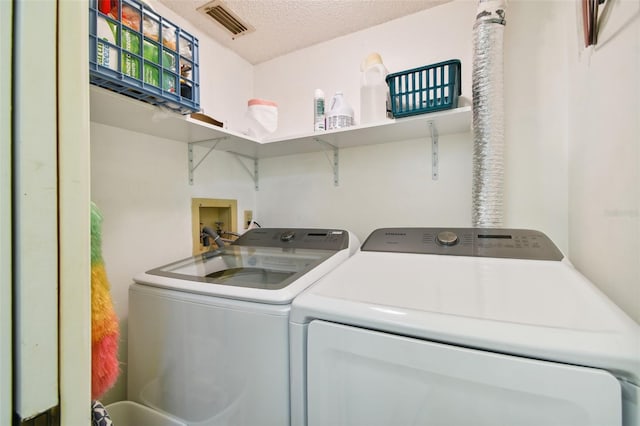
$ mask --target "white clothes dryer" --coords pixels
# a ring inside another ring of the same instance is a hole
[[[129,290],[128,345],[128,398],[189,425],[218,426],[289,425],[289,345],[288,324],[291,300],[356,251],[359,244],[358,238],[346,231],[334,229],[274,229],[260,228],[248,231],[229,246],[164,266],[136,276]]]
[[[531,230],[485,229],[390,228],[375,230],[363,244],[360,251],[294,300],[290,317],[292,425],[327,426],[490,425],[572,426],[607,425],[640,426],[640,327],[584,277],[567,260],[546,235]]]

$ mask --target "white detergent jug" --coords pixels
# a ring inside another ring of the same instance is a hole
[[[388,87],[386,82],[387,70],[383,64],[381,56],[377,53],[372,53],[365,58],[361,65],[362,72],[360,94],[361,118],[360,120],[361,124],[372,123],[384,121],[387,117],[387,109]]]
[[[330,130],[348,127],[354,125],[353,114],[353,109],[348,104],[344,97],[343,93],[341,91],[337,91],[333,97],[331,103],[331,108],[329,112],[326,116],[326,126],[327,130]]]

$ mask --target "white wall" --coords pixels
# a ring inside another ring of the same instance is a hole
[[[328,161],[322,153],[261,160],[261,180],[257,203],[258,207],[257,216],[259,222],[264,226],[332,227],[349,229],[363,241],[373,229],[380,227],[407,226],[468,226],[470,222],[470,207],[471,156],[468,135],[454,135],[440,138],[440,177],[438,181],[431,181],[430,140],[426,138],[359,148],[344,149],[340,151],[339,186],[334,187],[332,170]]]
[[[569,227],[571,258],[574,264],[640,324],[640,76],[640,3],[632,0],[608,0],[607,5],[611,7],[609,18],[601,28],[598,44],[594,50],[586,50],[579,45],[575,31],[567,36],[570,40],[567,58],[570,64],[569,95],[569,190]],[[569,21],[575,21],[575,10],[569,7],[564,14]]]
[[[340,188],[333,188],[329,165],[321,154],[285,157],[261,161],[261,188],[258,194],[259,218],[267,225],[287,223],[291,226],[321,225],[348,227],[364,239],[374,228],[389,226],[471,226],[471,208],[472,134],[440,137],[440,180],[432,181],[430,177],[430,140],[425,129],[425,138],[418,141],[400,141],[384,145],[341,150]],[[564,58],[563,25],[544,2],[516,0],[509,2],[505,35],[505,93],[506,127],[505,226],[539,229],[548,234],[563,251],[568,251],[567,210],[567,156],[565,87],[566,65]],[[465,0],[450,3],[274,59],[255,67],[255,95],[277,101],[279,105],[279,135],[306,132],[312,129],[312,101],[314,88],[322,88],[330,99],[335,90],[343,90],[359,121],[359,63],[369,52],[379,51],[390,73],[454,58],[462,60],[462,94],[466,103],[471,97],[472,33],[477,3]]]
[[[511,0],[508,4],[504,43],[505,145],[505,225],[510,227],[533,228],[545,232],[566,254],[570,254],[568,243],[568,184],[567,95],[566,22],[558,12],[567,1],[550,1]]]
[[[116,312],[120,320],[122,338],[120,352],[122,372],[116,386],[101,399],[106,403],[126,398],[126,376],[128,288],[135,274],[191,255],[191,197],[234,199],[238,200],[238,224],[243,223],[242,210],[256,210],[254,184],[235,158],[226,153],[212,152],[194,173],[194,186],[188,185],[188,146],[185,142],[167,140],[91,122],[91,197],[103,213],[103,254]],[[247,99],[253,96],[253,69],[250,64],[198,31],[163,5],[154,2],[152,6],[164,17],[183,27],[200,40],[201,90],[201,106],[205,113],[232,127],[244,120]],[[195,158],[198,162],[206,151],[206,147],[196,147]]]

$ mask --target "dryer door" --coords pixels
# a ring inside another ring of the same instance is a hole
[[[620,425],[622,421],[620,384],[615,377],[605,371],[510,356],[419,340],[316,320],[309,325],[307,366],[308,382],[308,426],[343,425],[488,425],[551,426]]]

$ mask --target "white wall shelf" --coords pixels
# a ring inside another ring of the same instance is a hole
[[[190,149],[195,143],[210,147],[215,145],[215,150],[228,152],[253,159],[257,159],[313,152],[325,152],[330,148],[334,150],[334,183],[338,185],[337,149],[385,143],[395,141],[432,137],[434,128],[439,135],[470,132],[471,126],[471,110],[470,106],[371,124],[354,126],[344,129],[320,132],[313,132],[281,138],[258,140],[242,134],[215,126],[175,113],[162,110],[155,106],[91,85],[91,121],[159,137],[188,143]],[[190,182],[193,178],[194,160],[191,155],[189,167]],[[254,178],[257,188],[257,165]],[[437,163],[435,163],[435,175],[437,180]]]

